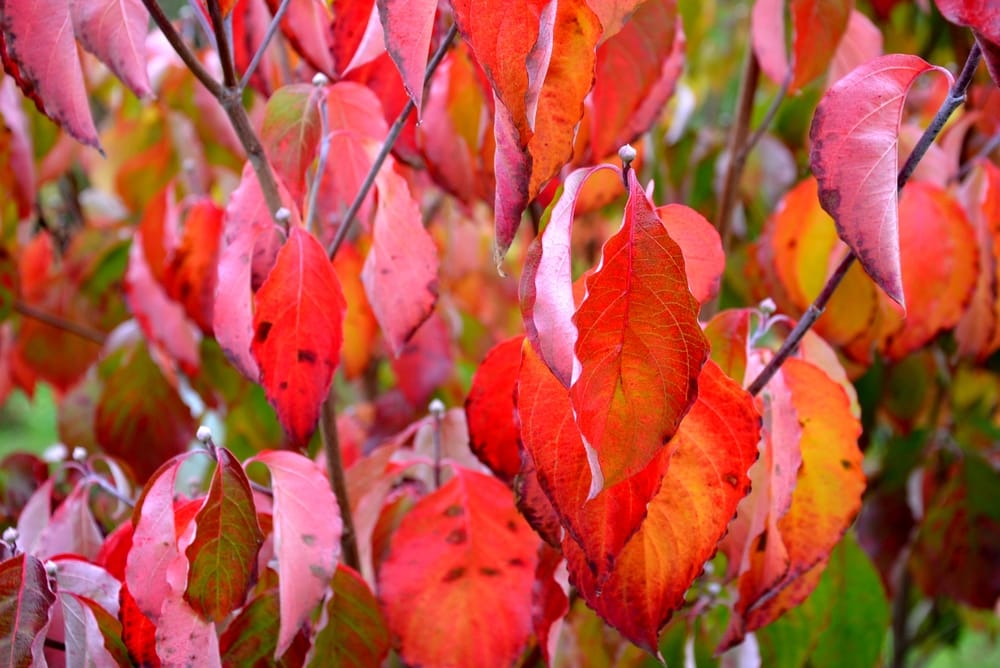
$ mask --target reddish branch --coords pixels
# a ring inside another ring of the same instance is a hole
[[[99,345],[103,345],[106,337],[104,333],[100,331],[79,323],[67,320],[61,317],[36,308],[17,300],[14,305],[14,310],[22,316],[36,320],[51,327],[65,331],[83,339],[90,341]]]
[[[897,195],[908,181],[916,167],[951,115],[966,100],[966,93],[981,59],[981,52],[977,42],[971,50],[960,74],[954,83],[947,97],[898,173],[897,182]],[[810,306],[774,356],[748,387],[748,391],[754,395],[758,394],[779,369],[787,358],[793,354],[802,338],[821,315],[830,299],[856,258],[852,251],[840,264],[828,279],[821,292]]]

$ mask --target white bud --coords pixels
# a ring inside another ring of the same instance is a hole
[[[72,451],[72,457],[74,461],[81,463],[85,461],[87,457],[87,453],[86,449],[80,446],[75,446]]]
[[[703,569],[703,573],[709,575],[714,572],[714,564],[709,561],[704,564]]]
[[[628,164],[635,160],[637,155],[636,149],[629,144],[624,144],[619,150],[618,154],[623,163]]]
[[[766,315],[771,315],[775,313],[777,309],[776,304],[773,299],[767,298],[760,302],[758,307],[760,311]]]
[[[18,540],[19,536],[18,530],[15,527],[11,526],[6,528],[3,532],[2,536],[2,540],[6,543],[12,545]]]
[[[280,207],[274,214],[274,218],[279,222],[286,223],[290,220],[291,216],[291,212],[285,207]]]
[[[59,462],[64,461],[70,453],[66,445],[59,443],[55,443],[44,450],[42,454],[42,459],[48,462]]]
[[[428,407],[429,413],[437,419],[441,419],[445,412],[445,405],[440,399],[434,398],[430,403]]]
[[[184,172],[191,173],[195,171],[198,167],[198,163],[192,158],[187,158],[182,161],[181,167]]]
[[[325,86],[329,84],[329,80],[327,76],[322,73],[316,73],[312,79],[312,85],[319,87]]]
[[[46,572],[49,577],[56,577],[58,570],[58,566],[53,560],[48,560],[44,562],[44,567]]]
[[[196,433],[196,438],[201,442],[205,444],[209,443],[212,439],[212,433],[210,428],[205,425],[200,425]]]
[[[707,592],[711,595],[714,596],[718,595],[721,590],[721,586],[720,583],[714,581],[707,583],[706,588]]]

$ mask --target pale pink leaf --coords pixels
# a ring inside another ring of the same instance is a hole
[[[829,84],[835,83],[857,67],[883,54],[883,37],[881,32],[866,15],[854,9],[849,19],[847,28],[834,54],[829,73]]]
[[[152,92],[146,70],[146,56],[145,43],[148,32],[149,14],[140,0],[68,0],[75,33],[81,45],[104,63],[140,98],[151,97]]]
[[[204,668],[214,668],[222,665],[218,643],[218,635],[214,623],[205,621],[187,604],[181,593],[173,593],[164,600],[161,614],[158,619],[155,633],[156,651],[164,666],[198,666]]]
[[[407,93],[414,103],[419,119],[421,114],[424,74],[433,30],[435,13],[437,8],[437,0],[377,0],[378,11],[385,35],[386,49],[399,70]]]

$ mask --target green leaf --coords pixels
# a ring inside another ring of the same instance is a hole
[[[322,618],[309,659],[309,666],[363,667],[380,664],[388,652],[390,645],[389,633],[374,596],[362,577],[356,571],[339,564],[332,583],[333,594],[325,603]]]

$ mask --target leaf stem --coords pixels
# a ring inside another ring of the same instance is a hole
[[[332,259],[344,241],[358,213],[373,184],[379,170],[391,151],[410,115],[416,109],[413,100],[409,99],[390,129],[388,135],[344,217],[342,222],[335,236],[328,249],[328,256]],[[439,45],[429,62],[425,71],[425,85],[430,80],[458,32],[457,24],[453,24]]]
[[[335,394],[331,387],[331,391],[321,408],[320,433],[326,459],[328,476],[339,507],[343,526],[341,538],[341,548],[343,563],[360,572],[361,568],[359,552],[357,544],[357,534],[354,524],[351,509],[339,440],[334,400]]]
[[[186,44],[156,0],[141,0],[156,24],[172,47],[188,68],[202,84],[210,92],[217,98],[221,97],[223,89],[220,83],[214,79],[201,63],[195,54]]]
[[[240,90],[243,90],[248,86],[251,79],[278,28],[283,17],[290,4],[291,0],[282,0],[266,31],[261,43],[252,58],[239,84]]]
[[[318,103],[321,125],[321,139],[317,163],[309,189],[307,202],[306,221],[306,227],[318,236],[316,208],[318,193],[322,180],[322,176],[325,171],[328,159],[331,136],[327,114],[326,95],[321,95]],[[320,85],[325,86],[326,80],[325,75],[317,74],[317,78],[322,77]],[[318,82],[314,78],[314,85]]]
[[[36,308],[18,300],[14,304],[14,310],[25,317],[33,319],[54,328],[59,329],[102,346],[107,338],[103,332],[85,325],[68,320],[54,314]]]
[[[851,252],[841,262],[827,280],[822,290],[785,340],[779,350],[747,388],[752,395],[757,395],[778,370],[787,358],[792,355],[803,337],[821,315],[829,300],[857,257]],[[965,96],[981,57],[981,52],[977,42],[971,50],[960,74],[955,81],[947,97],[911,152],[897,176],[897,195],[911,177],[916,167],[951,115],[965,100]]]

